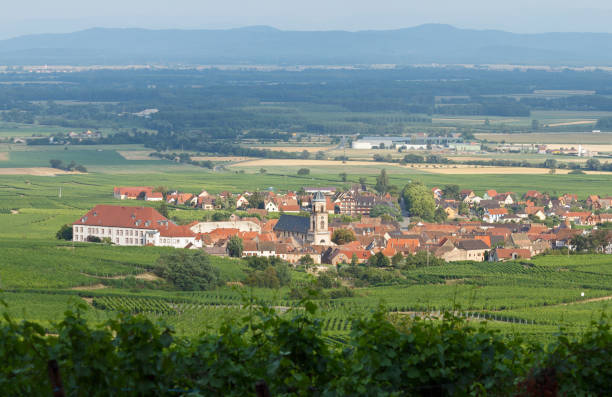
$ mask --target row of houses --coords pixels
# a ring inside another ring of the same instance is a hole
[[[591,195],[584,201],[579,201],[575,194],[567,194],[554,198],[534,190],[527,191],[520,200],[513,192],[498,193],[494,190],[487,190],[482,197],[475,195],[474,190],[461,190],[459,199],[451,198],[445,198],[444,193],[441,189],[435,188],[431,190],[438,206],[443,209],[451,220],[465,220],[477,217],[488,223],[516,223],[536,221],[544,221],[550,217],[555,217],[563,221],[567,220],[578,225],[593,225],[612,221],[612,214],[602,212],[611,209],[612,197],[601,198],[596,195]],[[465,211],[460,213],[461,206]]]
[[[378,205],[392,205],[393,198],[388,194],[379,195],[369,191],[361,185],[356,185],[345,191],[338,191],[334,188],[303,188],[301,194],[292,191],[282,194],[269,191],[256,193],[263,196],[263,201],[251,199],[255,192],[246,192],[235,194],[228,192],[222,192],[217,195],[211,195],[204,189],[198,194],[185,193],[174,191],[164,193],[157,191],[152,187],[114,187],[114,198],[122,200],[129,199],[134,200],[138,199],[148,201],[165,201],[169,204],[178,206],[184,205],[205,210],[224,209],[262,209],[269,213],[293,213],[308,212],[312,206],[312,199],[316,191],[324,195],[326,202],[326,210],[329,214],[358,215],[369,215],[371,209]]]

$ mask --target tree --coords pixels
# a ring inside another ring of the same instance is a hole
[[[209,255],[201,251],[181,250],[177,250],[170,253],[160,255],[154,273],[168,281],[176,288],[182,290],[194,290],[194,291],[211,289],[221,284],[220,273],[218,269],[212,266]]]
[[[299,259],[298,263],[308,269],[310,267],[313,265],[314,265],[314,260],[310,255],[306,254]]]
[[[418,251],[415,255],[411,255],[407,256],[405,262],[407,266],[414,266],[418,267],[425,266],[438,266],[446,264],[446,262],[444,259],[438,258],[430,254],[426,251]]]
[[[245,280],[245,284],[265,288],[280,288],[280,282],[275,268],[269,265],[265,270],[261,270],[255,271],[248,275]]]
[[[576,252],[581,252],[587,250],[589,247],[589,243],[588,239],[584,236],[580,234],[578,234],[571,239],[570,242]]]
[[[445,185],[443,189],[444,196],[446,199],[450,199],[459,200],[460,198],[460,189],[459,185],[453,184],[448,184],[450,185]]]
[[[424,157],[416,154],[406,154],[403,159],[403,162],[406,163],[422,163],[425,161]]]
[[[158,210],[160,214],[166,218],[168,218],[169,214],[168,213],[168,208],[167,204],[165,200],[162,200],[161,204],[160,202],[159,210]]]
[[[401,252],[397,252],[391,259],[391,262],[394,267],[399,267],[397,266],[401,265],[404,260],[404,257],[402,253]]]
[[[260,168],[259,172],[260,174],[264,174],[268,171],[266,169],[262,168]]]
[[[86,242],[101,243],[102,241],[99,237],[91,235],[89,235],[86,240],[88,241]]]
[[[297,175],[308,175],[310,174],[310,170],[306,168],[301,168],[297,171]]]
[[[329,275],[328,272],[321,272],[317,278],[316,282],[318,287],[322,289],[325,289],[334,288],[337,284],[332,276]]]
[[[325,160],[327,157],[324,151],[318,151],[315,156],[315,159],[318,160]]]
[[[354,234],[352,230],[341,228],[339,229],[335,229],[332,235],[332,236],[331,240],[335,243],[339,245],[342,245],[356,240],[355,234]]]
[[[155,187],[153,190],[153,192],[157,192],[162,193],[163,197],[165,198],[168,191],[168,188],[165,186],[160,185],[160,186]]]
[[[378,204],[374,205],[370,211],[370,217],[379,217],[387,215],[393,218],[397,218],[401,216],[401,213],[399,209],[390,205],[384,204]]]
[[[362,187],[362,189],[366,186],[367,180],[367,178],[365,177],[359,177],[359,183]]]
[[[385,169],[382,169],[380,173],[376,178],[376,181],[375,190],[381,194],[385,194],[388,191],[389,187],[389,179],[388,177]]]
[[[249,207],[257,209],[263,209],[265,206],[265,194],[262,192],[256,191],[258,192],[253,193],[248,199],[249,205]]]
[[[598,159],[592,158],[588,160],[587,159],[586,165],[585,163],[587,169],[590,170],[600,170],[601,168],[601,163]]]
[[[558,164],[557,160],[555,159],[546,159],[544,163],[544,167],[547,168],[552,169],[556,169]]]
[[[243,248],[243,241],[240,237],[236,236],[231,236],[227,244],[227,248],[229,256],[234,257],[240,257],[242,256]]]
[[[269,265],[270,267],[270,262],[268,258],[263,256],[247,256],[246,259],[247,264],[251,269],[258,270],[265,270]]]
[[[64,169],[65,167],[62,160],[54,159],[49,160],[49,161],[51,168],[60,169]]]
[[[310,157],[310,152],[307,150],[303,150],[300,155],[300,158],[305,159],[311,158]]]
[[[58,231],[56,234],[56,238],[58,239],[65,240],[69,240],[69,241],[73,239],[73,230],[71,226],[67,224],[64,224]]]
[[[357,255],[354,253],[353,252],[351,259],[351,266],[355,266],[359,264],[359,261]]]
[[[390,260],[381,252],[379,252],[372,256],[368,259],[368,263],[370,266],[379,267],[386,267],[390,266]]]
[[[288,265],[285,263],[280,263],[275,266],[275,268],[277,277],[281,286],[289,285],[291,282],[292,277],[291,276],[291,272]]]
[[[447,213],[442,208],[438,208],[435,210],[434,217],[434,221],[438,223],[442,223],[446,221],[448,217]]]
[[[411,216],[418,217],[428,221],[432,221],[434,217],[436,205],[433,196],[428,188],[418,181],[405,186],[402,193],[406,207]]]
[[[347,181],[347,177],[348,177],[347,173],[343,173],[345,172],[339,174],[340,177],[342,182],[346,182]]]

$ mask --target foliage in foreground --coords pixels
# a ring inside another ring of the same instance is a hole
[[[47,360],[57,360],[66,395],[118,395],[254,395],[256,382],[263,379],[269,385],[272,395],[497,395],[602,395],[612,374],[611,351],[612,335],[605,317],[576,341],[561,334],[550,347],[528,346],[519,340],[507,340],[485,327],[476,328],[448,314],[440,320],[395,321],[386,317],[381,309],[369,318],[356,319],[350,339],[337,347],[322,334],[320,322],[312,317],[317,308],[311,301],[302,301],[304,309],[281,316],[268,308],[251,307],[250,315],[234,323],[225,324],[217,333],[204,334],[195,339],[175,338],[171,329],[142,317],[121,316],[96,327],[89,325],[81,316],[81,308],[67,313],[57,327],[57,335],[46,335],[43,328],[32,322],[15,323],[6,314],[0,326],[0,389],[7,395],[48,395],[51,389],[47,373]]]

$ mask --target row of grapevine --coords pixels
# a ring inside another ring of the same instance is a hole
[[[92,302],[93,306],[101,310],[108,310],[134,314],[141,313],[158,313],[166,315],[173,315],[178,313],[174,306],[161,299],[137,298],[121,296],[116,297],[106,296],[102,297],[94,298]]]

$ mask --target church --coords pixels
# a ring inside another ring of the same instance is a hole
[[[283,239],[292,237],[303,244],[318,245],[332,245],[328,225],[328,214],[326,210],[326,200],[321,192],[316,192],[312,201],[312,212],[309,218],[300,216],[282,214],[275,226],[274,231],[279,239]]]

